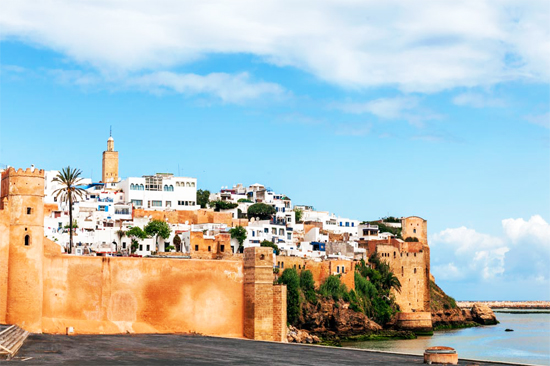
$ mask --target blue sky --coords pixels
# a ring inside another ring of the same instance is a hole
[[[425,1],[421,7],[403,1],[373,2],[216,2],[184,3],[167,1],[156,3],[142,1],[126,2],[2,1],[0,53],[0,165],[57,169],[67,165],[81,168],[86,176],[101,177],[101,156],[112,124],[122,177],[169,171],[198,178],[199,187],[213,190],[239,183],[250,184],[259,182],[290,196],[296,204],[308,204],[344,217],[370,220],[389,215],[418,215],[428,219],[433,273],[441,286],[458,299],[550,299],[550,114],[550,62],[549,9],[546,1],[456,2]]]

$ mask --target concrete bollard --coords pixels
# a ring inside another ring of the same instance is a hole
[[[458,355],[454,349],[450,347],[439,346],[435,347],[431,347],[425,350],[424,355],[424,363],[431,364],[450,364],[454,365],[458,364]]]

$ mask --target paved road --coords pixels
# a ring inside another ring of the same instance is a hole
[[[366,364],[373,365],[422,365],[423,357],[370,352],[358,350],[266,342],[258,342],[246,340],[184,335],[83,335],[76,336],[40,335],[32,334],[27,340],[15,358],[4,364],[45,365],[200,365],[279,365],[354,366]],[[460,365],[468,365],[473,363],[462,361]]]

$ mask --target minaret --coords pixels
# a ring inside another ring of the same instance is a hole
[[[113,183],[119,181],[118,172],[118,152],[114,150],[114,141],[110,132],[110,136],[107,142],[107,151],[103,151],[102,168],[102,183]]]

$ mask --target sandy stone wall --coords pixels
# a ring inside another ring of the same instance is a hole
[[[355,289],[355,282],[354,278],[355,264],[353,261],[345,260],[330,260],[318,262],[318,261],[291,256],[277,256],[277,264],[281,275],[286,268],[295,268],[299,273],[303,270],[307,270],[311,271],[315,282],[315,286],[318,287],[324,282],[329,275],[340,275],[340,281],[347,286],[348,290]]]
[[[173,224],[184,223],[192,224],[219,223],[226,224],[231,227],[233,223],[232,215],[229,213],[214,212],[213,210],[203,209],[192,211],[158,211],[133,208],[133,218],[139,218],[151,216],[152,219],[165,221],[167,218],[169,223]]]
[[[405,239],[409,237],[418,239],[421,244],[427,245],[427,221],[419,217],[415,216],[413,216],[402,219],[402,238]]]
[[[192,231],[190,236],[191,256],[192,258],[201,259],[220,259],[232,255],[231,244],[230,242],[231,238],[229,233],[221,233],[212,238],[204,236],[203,232],[199,231]]]
[[[390,266],[390,268],[400,281],[402,287],[400,292],[392,291],[402,312],[421,311],[429,311],[429,273],[430,269],[429,265],[430,261],[429,251],[429,247],[425,246],[418,248],[419,243],[405,243],[408,244],[416,244],[409,247],[411,248],[397,248],[392,245],[378,245],[377,250],[381,260],[386,261]]]
[[[113,333],[158,333],[189,332],[232,337],[243,337],[243,272],[242,263],[233,261],[184,260],[157,258],[87,257],[60,255],[44,258],[44,296],[43,331],[47,333],[64,333],[68,326],[74,327],[76,333],[104,334]]]
[[[273,287],[273,331],[274,341],[287,342],[287,289],[286,285],[278,285]]]

